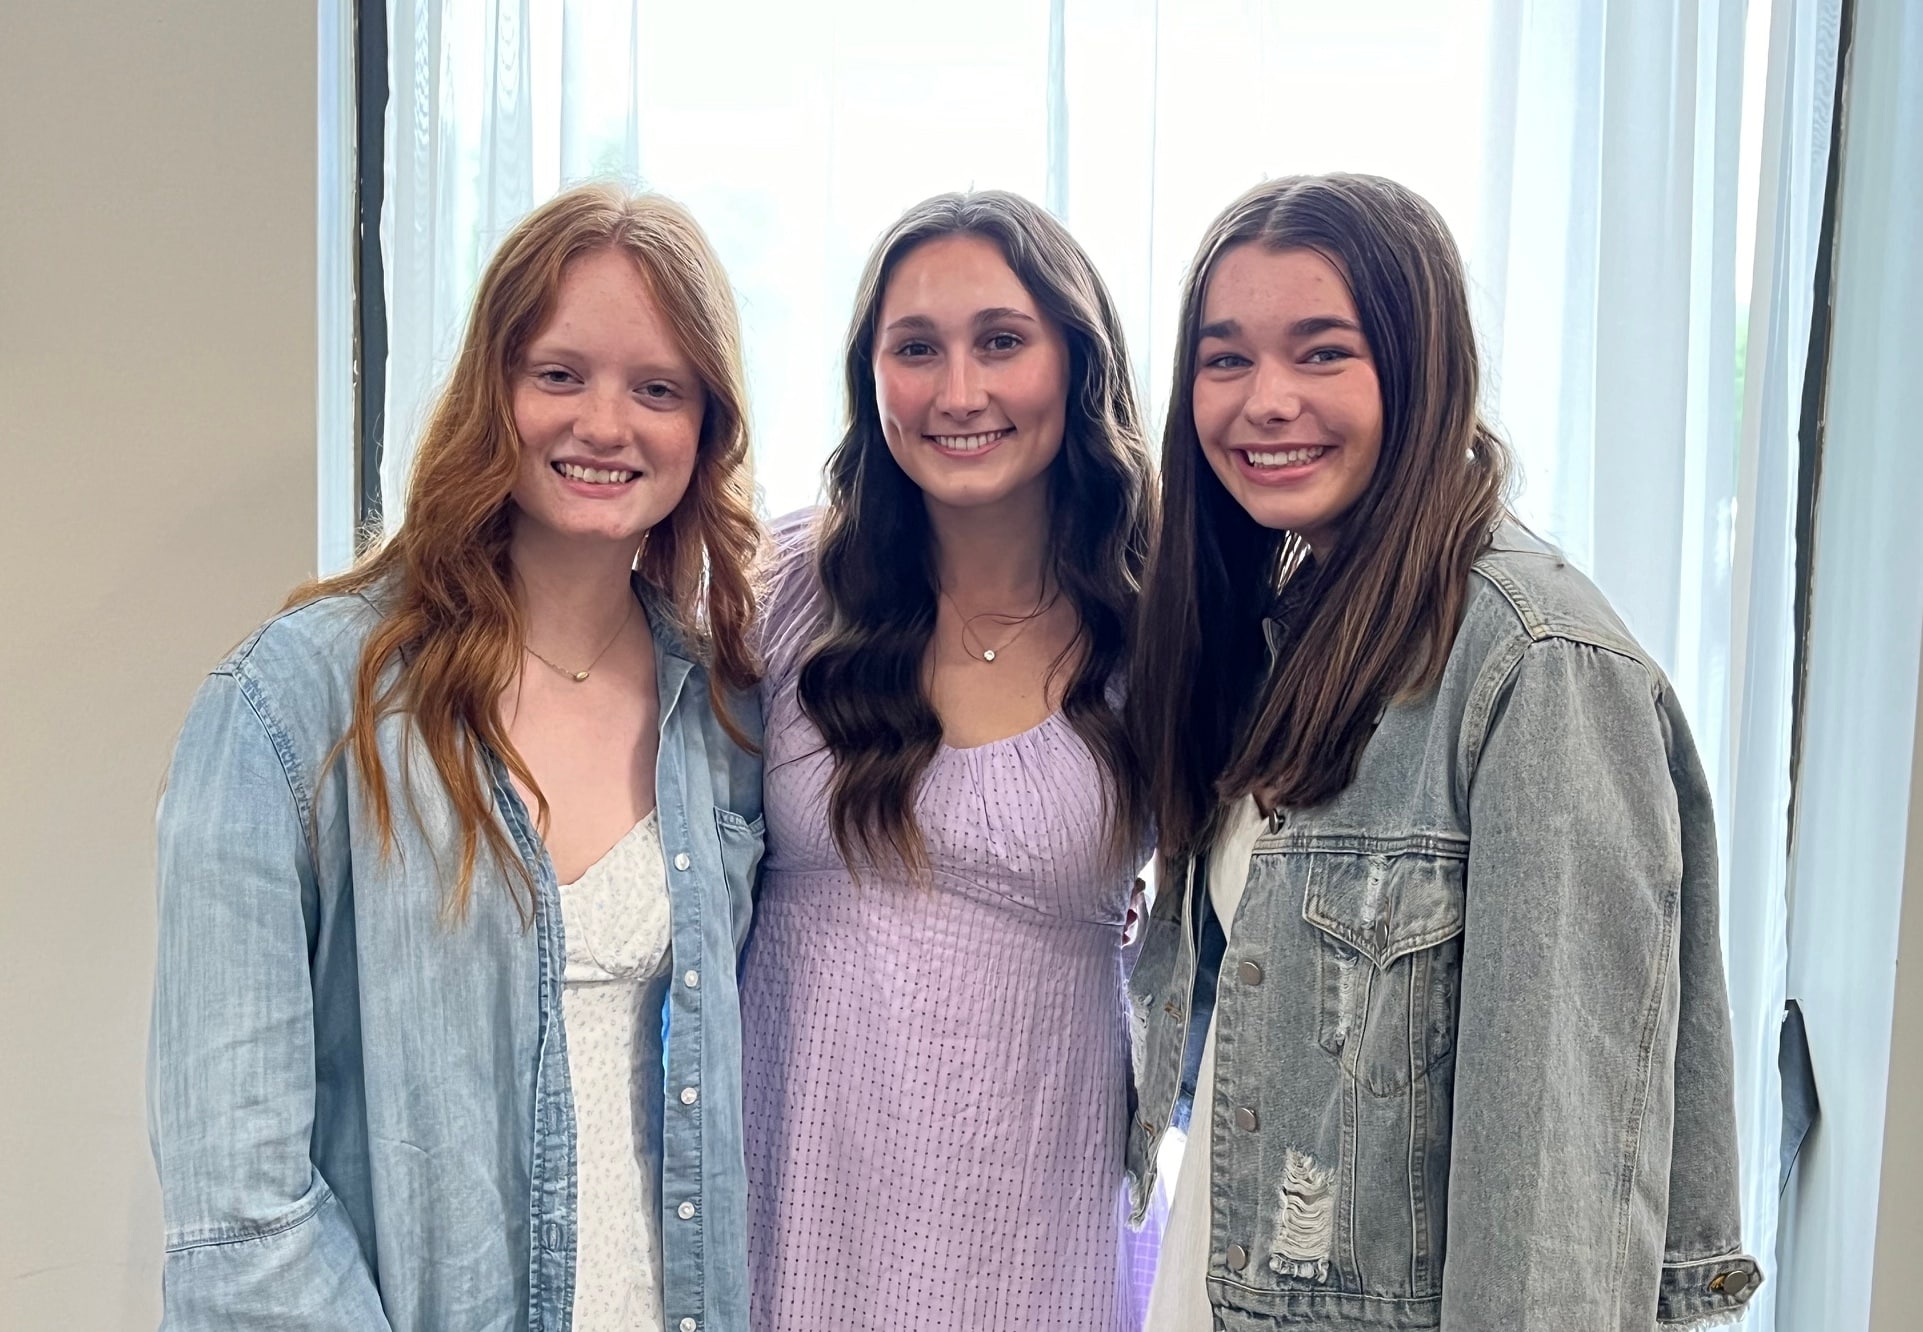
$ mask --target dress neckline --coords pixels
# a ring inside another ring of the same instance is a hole
[[[567,883],[556,884],[560,890],[573,889],[595,876],[624,848],[657,819],[658,805],[650,810],[575,879]]]

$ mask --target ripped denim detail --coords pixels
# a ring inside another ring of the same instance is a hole
[[[1280,1190],[1281,1206],[1269,1267],[1278,1275],[1327,1282],[1334,1246],[1335,1199],[1333,1170],[1322,1167],[1306,1154],[1291,1147],[1286,1153]]]

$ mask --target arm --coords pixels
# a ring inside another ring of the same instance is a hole
[[[312,806],[301,780],[233,675],[217,674],[204,683],[182,732],[158,815],[159,940],[148,1083],[150,1137],[161,1181],[166,1225],[163,1326],[169,1329],[294,1329],[324,1332],[388,1329],[372,1272],[348,1217],[311,1161],[315,1068],[309,947],[317,922],[317,894],[306,821]]]
[[[1554,639],[1530,645],[1496,699],[1469,789],[1470,845],[1461,983],[1442,1327],[1447,1332],[1601,1332],[1654,1326],[1666,1210],[1678,996],[1677,929],[1682,860],[1678,807],[1654,676],[1638,661],[1606,650]]]

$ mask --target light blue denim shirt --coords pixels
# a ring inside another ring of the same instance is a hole
[[[394,801],[396,846],[386,857],[363,812],[361,772],[349,757],[326,763],[349,721],[361,648],[379,616],[372,599],[331,597],[280,614],[239,647],[203,684],[181,734],[159,812],[159,946],[149,1073],[149,1119],[166,1212],[165,1328],[392,1329],[396,1332],[566,1332],[575,1280],[576,1142],[561,1003],[564,949],[555,873],[528,814],[494,755],[485,755],[497,816],[536,886],[532,923],[521,921],[504,871],[482,855],[466,920],[449,923],[442,909],[455,864],[455,818],[418,736],[400,715],[383,722],[378,739],[386,771],[416,778]],[[672,909],[672,976],[664,1006],[662,1219],[666,1327],[674,1332],[746,1332],[746,1237],[736,962],[762,846],[759,761],[726,738],[709,707],[706,675],[653,592],[636,582],[655,638],[661,717],[656,799]],[[759,708],[749,695],[733,715],[758,740]]]
[[[1731,1037],[1718,930],[1718,877],[1711,797],[1674,691],[1589,582],[1521,529],[1506,524],[1475,570],[1452,651],[1437,687],[1385,709],[1348,788],[1318,807],[1276,810],[1258,841],[1214,983],[1208,981],[1206,869],[1188,863],[1152,908],[1133,975],[1140,1098],[1128,1156],[1140,1214],[1212,1000],[1216,1047],[1211,1157],[1207,1288],[1218,1332],[1295,1328],[1472,1332],[1636,1332],[1733,1319],[1761,1278],[1740,1242]]]

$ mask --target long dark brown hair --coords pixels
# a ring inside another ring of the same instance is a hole
[[[1434,686],[1447,662],[1467,594],[1470,569],[1504,512],[1509,451],[1478,413],[1478,363],[1460,256],[1444,223],[1427,201],[1392,180],[1337,174],[1276,179],[1247,192],[1211,224],[1186,278],[1162,458],[1163,532],[1149,572],[1132,664],[1130,727],[1145,758],[1163,855],[1185,854],[1205,841],[1223,804],[1255,791],[1270,805],[1311,807],[1348,786],[1384,705]],[[1378,463],[1365,491],[1343,519],[1335,548],[1310,555],[1298,536],[1258,525],[1230,495],[1203,458],[1192,412],[1198,333],[1207,285],[1221,255],[1241,244],[1315,251],[1343,274],[1381,385],[1383,430]],[[1272,669],[1266,622],[1278,610],[1279,651]]]
[[[1148,457],[1119,318],[1105,286],[1085,253],[1059,222],[1031,202],[1009,192],[938,195],[913,207],[878,241],[861,278],[844,357],[847,427],[827,466],[827,507],[817,549],[827,617],[798,670],[798,700],[834,758],[829,816],[838,850],[849,864],[892,860],[918,872],[926,868],[926,851],[912,808],[919,780],[938,751],[943,729],[924,687],[923,663],[938,614],[932,535],[921,491],[890,454],[878,412],[873,357],[881,306],[892,271],[912,249],[939,237],[969,233],[992,241],[1036,304],[1064,331],[1070,358],[1064,440],[1049,472],[1051,576],[1077,611],[1079,631],[1062,658],[1081,653],[1062,700],[1062,713],[1103,769],[1115,853],[1135,843],[1144,825],[1145,799],[1138,765],[1108,692],[1122,666],[1154,528]]]
[[[705,402],[694,472],[683,500],[642,541],[636,568],[644,580],[662,592],[682,630],[709,665],[710,701],[721,724],[738,743],[748,743],[729,713],[728,693],[751,687],[759,674],[748,636],[755,605],[751,579],[762,531],[753,508],[744,378],[733,292],[700,227],[679,204],[598,182],[567,190],[528,214],[506,237],[481,276],[459,353],[420,438],[401,527],[346,573],[295,590],[288,604],[377,588],[383,612],[360,657],[352,721],[342,743],[365,777],[366,796],[384,848],[393,842],[393,803],[378,747],[378,722],[391,711],[404,711],[416,728],[456,814],[461,856],[446,904],[451,917],[465,913],[481,848],[511,870],[522,864],[497,822],[478,746],[491,750],[535,797],[541,825],[547,818],[546,801],[508,734],[496,702],[522,661],[524,627],[512,593],[509,541],[521,442],[514,424],[510,380],[528,346],[553,315],[564,270],[571,261],[595,251],[616,250],[632,258],[703,383]]]

